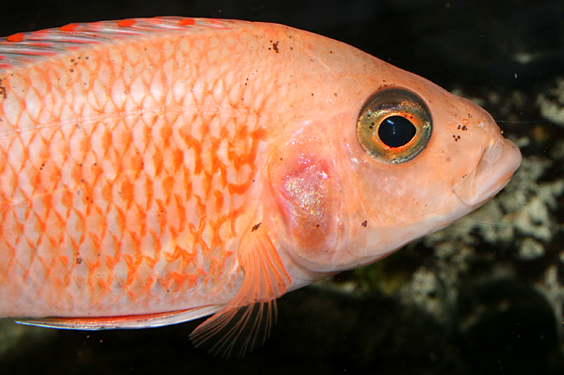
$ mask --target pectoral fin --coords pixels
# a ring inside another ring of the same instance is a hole
[[[276,310],[275,299],[284,294],[287,289],[291,284],[291,280],[274,245],[268,235],[267,227],[255,224],[244,236],[240,245],[239,260],[245,274],[242,286],[235,298],[220,311],[196,328],[190,337],[195,345],[199,346],[205,343],[210,352],[227,356],[234,350],[238,350],[238,355],[243,355],[247,349],[251,349],[258,339],[265,340],[269,333],[271,324],[276,318]]]

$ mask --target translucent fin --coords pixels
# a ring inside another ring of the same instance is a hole
[[[267,302],[259,302],[236,308],[225,309],[202,324],[190,335],[190,337],[195,346],[201,347],[211,353],[224,357],[228,357],[234,354],[239,357],[243,357],[246,352],[251,351],[256,344],[263,344],[269,336],[272,324],[276,322],[277,314],[276,300],[272,300]]]
[[[291,285],[291,279],[286,271],[280,258],[264,227],[256,226],[244,236],[240,246],[239,261],[245,272],[244,280],[241,288],[235,298],[220,311],[197,327],[189,337],[196,346],[206,346],[212,353],[226,357],[236,352],[240,357],[257,343],[257,339],[263,342],[268,337],[272,322],[276,320],[276,305],[274,300],[285,293],[286,289]]]
[[[92,23],[83,23],[71,24],[61,27],[31,32],[19,33],[0,39],[0,69],[8,69],[14,67],[24,66],[32,62],[41,60],[47,57],[77,49],[92,47],[101,43],[114,43],[118,41],[157,33],[178,31],[182,32],[205,28],[228,28],[247,22],[225,20],[172,17],[158,17],[146,19],[132,19],[117,21],[104,21]]]
[[[106,317],[63,318],[51,318],[28,320],[19,320],[15,323],[26,325],[60,329],[79,330],[129,329],[152,328],[181,323],[197,319],[214,313],[222,309],[225,305],[213,305],[202,307],[177,311],[153,314],[124,316]]]

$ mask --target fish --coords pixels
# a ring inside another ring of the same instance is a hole
[[[407,243],[442,228],[484,204],[505,187],[522,161],[519,149],[503,135],[492,117],[475,103],[452,94],[425,79],[391,65],[342,42],[283,25],[245,21],[171,17],[70,24],[59,28],[14,34],[0,40],[0,317],[14,318],[24,324],[66,329],[148,328],[180,323],[211,315],[190,336],[196,345],[211,342],[213,351],[229,353],[235,348],[250,349],[276,318],[275,298],[344,270],[366,266],[389,255]]]

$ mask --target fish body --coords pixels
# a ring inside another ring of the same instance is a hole
[[[483,204],[505,186],[522,159],[516,146],[504,139],[491,116],[471,102],[455,96],[424,79],[390,65],[341,42],[277,24],[169,17],[68,25],[62,28],[13,35],[0,42],[0,317],[58,317],[37,324],[74,328],[146,327],[179,322],[218,312],[203,327],[219,327],[241,307],[272,301],[281,295],[339,271],[359,267],[383,258],[406,243],[441,228]],[[413,138],[398,147],[383,144],[371,118],[382,109],[385,117],[417,119]]]

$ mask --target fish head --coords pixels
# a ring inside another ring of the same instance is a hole
[[[347,185],[358,194],[353,216],[364,213],[368,216],[366,228],[373,228],[364,236],[357,233],[350,235],[362,240],[358,247],[350,247],[348,251],[359,261],[355,266],[374,261],[371,249],[378,249],[377,259],[387,255],[410,241],[443,228],[487,202],[506,186],[521,162],[521,155],[517,146],[502,136],[502,132],[493,119],[487,112],[469,100],[455,96],[425,81],[434,90],[409,87],[397,87],[379,91],[374,95],[384,97],[384,101],[391,96],[414,98],[414,106],[428,110],[430,129],[425,129],[425,125],[416,125],[416,133],[428,131],[428,140],[421,150],[416,149],[417,138],[413,138],[407,144],[397,147],[382,146],[383,140],[375,131],[362,139],[360,119],[357,125],[357,137],[361,145],[361,149],[354,143],[348,144],[345,150],[349,164],[341,167],[350,171]],[[376,145],[384,150],[373,150]]]
[[[373,63],[352,63],[362,73],[344,72],[338,90],[328,84],[326,97],[304,108],[300,122],[272,155],[269,164],[270,185],[277,204],[277,223],[281,247],[293,263],[311,272],[328,273],[359,267],[383,258],[412,240],[441,229],[485,203],[505,187],[520,164],[522,155],[516,145],[505,138],[493,118],[482,108],[470,101],[452,94],[423,78],[373,58]],[[331,79],[326,77],[313,84],[321,87]],[[333,75],[339,69],[326,61]]]

